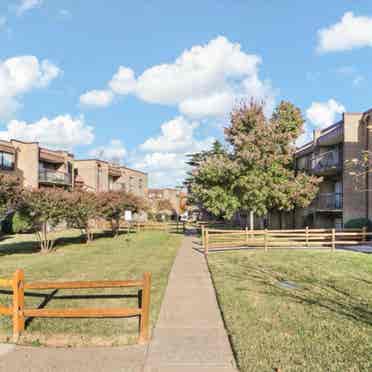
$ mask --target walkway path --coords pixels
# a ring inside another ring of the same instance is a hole
[[[145,372],[179,372],[223,372],[236,371],[232,352],[216,300],[215,293],[204,256],[192,249],[194,237],[189,236],[184,238],[182,246],[178,253],[171,272],[160,314],[148,352],[145,368]]]
[[[189,236],[184,239],[173,266],[162,305],[159,319],[155,329],[151,343],[148,347],[139,345],[126,347],[110,348],[84,348],[78,349],[26,347],[15,347],[7,345],[0,345],[0,371],[25,372],[122,372],[133,372],[137,371],[158,372],[235,372],[234,359],[216,300],[215,293],[204,256],[192,249],[194,237]]]

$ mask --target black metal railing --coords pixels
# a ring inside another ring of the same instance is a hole
[[[342,156],[340,151],[338,150],[332,150],[318,155],[314,155],[310,160],[310,168],[312,172],[321,173],[319,172],[327,171],[333,169],[340,169],[342,165]]]
[[[72,175],[67,173],[57,171],[49,170],[44,169],[39,171],[39,182],[56,184],[65,185],[71,185],[72,183]]]
[[[320,193],[316,198],[314,201],[312,206],[316,208],[318,210],[341,210],[343,207],[343,194],[341,193]]]

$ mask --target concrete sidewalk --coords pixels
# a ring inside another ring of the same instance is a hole
[[[185,237],[182,246],[179,251],[172,269],[159,317],[148,352],[145,365],[145,372],[171,371],[190,372],[204,371],[202,372],[236,371],[234,359],[217,303],[213,286],[204,256],[192,249],[194,237]]]
[[[192,237],[185,237],[174,263],[169,279],[158,322],[154,331],[152,340],[149,346],[138,345],[134,346],[111,348],[102,347],[73,349],[61,348],[25,347],[9,345],[0,345],[0,372],[126,372],[135,372],[139,371],[154,372],[223,372],[231,372],[236,371],[233,356],[217,303],[214,290],[204,256],[192,249]]]
[[[72,348],[55,348],[33,347],[26,347],[18,346],[1,355],[1,350],[2,346],[0,344],[0,371],[3,372],[125,372],[141,372],[143,369],[147,347],[139,345],[124,347],[113,347]]]

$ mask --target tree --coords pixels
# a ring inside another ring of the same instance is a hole
[[[19,209],[21,214],[25,215],[30,222],[32,230],[35,232],[40,243],[41,253],[48,253],[52,251],[54,246],[54,240],[49,238],[49,229],[55,226],[66,218],[67,205],[64,192],[53,188],[42,188],[35,190],[28,190],[24,192],[24,199],[22,204]]]
[[[22,199],[22,189],[18,178],[6,175],[0,175],[0,217],[4,216],[10,209],[14,209],[17,205],[21,203]]]
[[[129,193],[122,191],[109,191],[107,192],[103,192],[98,194],[98,204],[101,218],[102,217],[109,222],[110,222],[113,235],[116,237],[118,236],[120,225],[120,220],[123,216],[126,210],[130,210],[133,212],[138,211],[143,205],[141,199]]]
[[[189,178],[188,183],[190,198],[190,202],[199,205],[218,218],[223,218],[230,219],[234,214],[240,205],[239,201],[233,190],[233,185],[237,176],[235,164],[229,158],[227,154],[210,154],[207,158],[201,161],[199,165],[192,173],[192,177]]]
[[[151,204],[151,211],[153,216],[155,216],[155,219],[160,221],[164,219],[166,215],[168,217],[172,216],[175,212],[174,208],[173,206],[169,199],[157,199],[159,200],[154,200]]]
[[[215,141],[210,150],[189,155],[189,159],[187,164],[192,167],[184,184],[188,190],[187,201],[188,205],[196,205],[199,209],[203,209],[219,218],[231,218],[235,211],[239,203],[231,187],[234,176],[233,167],[230,156],[219,141]]]
[[[72,227],[80,229],[84,231],[86,236],[86,242],[89,243],[93,240],[93,233],[91,229],[90,222],[94,219],[99,215],[98,204],[98,200],[95,194],[91,192],[81,191],[75,191],[65,194],[66,200],[66,222]]]
[[[295,141],[301,133],[304,121],[299,109],[289,102],[281,102],[269,120],[265,117],[262,104],[250,100],[249,104],[244,102],[232,112],[230,125],[225,130],[225,138],[231,147],[231,151],[214,154],[213,151],[200,153],[192,157],[194,168],[189,179],[190,189],[193,198],[201,202],[205,208],[216,216],[231,218],[236,212],[241,211],[247,214],[250,212],[262,217],[273,210],[284,211],[292,211],[296,206],[303,207],[308,206],[316,195],[321,179],[301,173],[296,173],[294,163]]]

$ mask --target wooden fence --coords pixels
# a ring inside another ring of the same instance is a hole
[[[114,318],[139,316],[140,321],[139,334],[139,343],[147,343],[149,339],[150,292],[151,290],[151,273],[145,272],[142,280],[110,281],[82,281],[60,282],[37,282],[29,283],[25,282],[24,270],[18,269],[14,274],[12,279],[0,279],[0,287],[12,289],[13,294],[11,307],[5,307],[0,305],[0,315],[4,315],[11,316],[13,320],[13,337],[16,342],[25,328],[25,317],[32,317],[55,318]],[[25,307],[25,290],[74,289],[113,288],[121,288],[123,287],[137,287],[142,289],[140,292],[140,307],[136,308],[83,308],[73,309],[69,308],[65,309],[29,309]]]
[[[137,226],[137,231],[151,231],[156,230],[160,231],[177,232],[185,232],[186,224],[183,222],[166,223],[148,222],[136,222],[138,223],[133,223]]]
[[[212,251],[235,248],[262,248],[266,251],[271,248],[322,248],[327,247],[333,250],[339,245],[356,245],[366,243],[368,238],[372,233],[368,233],[366,228],[360,229],[347,229],[343,230],[329,229],[309,229],[309,228],[293,230],[238,230],[210,229],[202,227],[202,243],[205,255]]]

